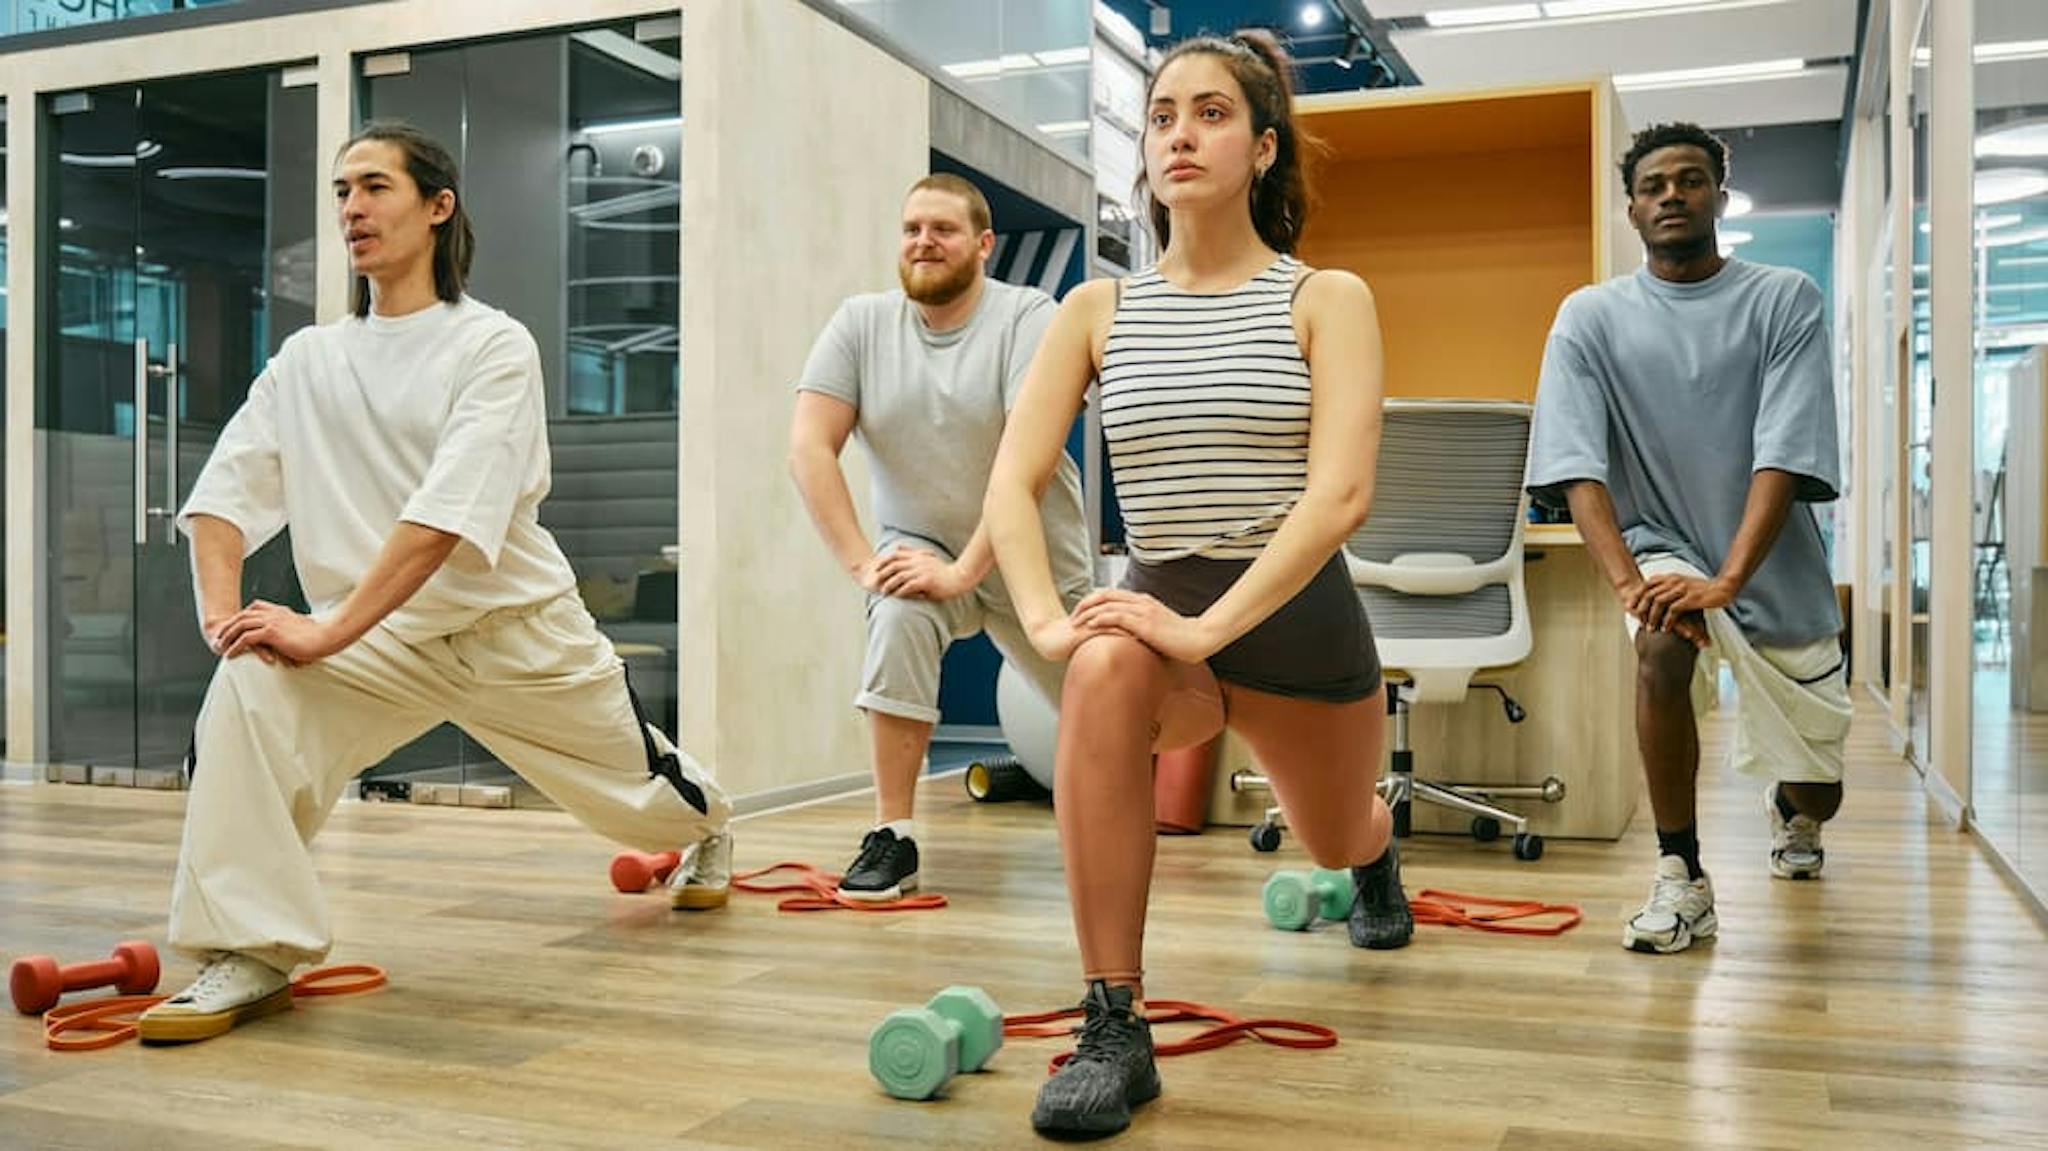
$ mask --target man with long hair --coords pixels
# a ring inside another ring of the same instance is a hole
[[[444,721],[456,724],[593,830],[640,849],[684,848],[671,885],[675,905],[696,910],[724,903],[729,872],[728,801],[708,774],[642,718],[618,657],[579,599],[571,566],[536,514],[551,482],[541,364],[534,340],[520,323],[463,292],[474,246],[453,159],[441,144],[403,124],[370,124],[344,147],[333,172],[334,205],[356,279],[351,316],[294,334],[265,369],[221,437],[177,521],[191,539],[201,628],[220,661],[197,721],[192,785],[171,910],[170,944],[204,961],[196,982],[140,1018],[145,1042],[197,1041],[290,1005],[289,971],[324,957],[333,942],[308,844],[353,776]],[[311,614],[241,596],[242,560],[286,527]]]

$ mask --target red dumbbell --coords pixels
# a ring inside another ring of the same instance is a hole
[[[679,864],[679,854],[671,850],[653,854],[633,851],[627,851],[616,855],[610,866],[611,880],[616,889],[623,893],[637,893],[646,891],[652,883],[665,881]]]
[[[149,942],[132,940],[117,944],[111,958],[62,966],[49,956],[31,956],[16,960],[10,971],[10,990],[14,1006],[24,1014],[37,1015],[56,1005],[65,993],[113,984],[121,994],[146,994],[156,989],[160,972],[158,953]]]

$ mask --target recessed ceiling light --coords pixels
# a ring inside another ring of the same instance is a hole
[[[1326,14],[1321,3],[1312,0],[1301,7],[1299,14],[1299,20],[1302,25],[1309,28],[1319,27],[1324,21]]]

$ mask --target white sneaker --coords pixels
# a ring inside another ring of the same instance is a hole
[[[1661,856],[1649,901],[1625,924],[1623,946],[1637,952],[1668,954],[1684,950],[1696,941],[1713,937],[1718,927],[1711,881],[1703,872],[1698,880],[1689,879],[1685,861],[1676,855]]]
[[[143,1013],[138,1021],[140,1039],[146,1043],[177,1043],[201,1040],[222,1034],[241,1023],[291,1008],[292,998],[288,975],[254,959],[237,953],[220,953],[205,964],[196,980],[183,991]]]
[[[720,830],[685,848],[678,864],[668,881],[672,908],[680,910],[704,910],[720,908],[728,903],[730,890],[732,841],[729,831]]]
[[[1782,815],[1778,804],[1779,784],[1774,782],[1765,791],[1765,802],[1769,815],[1772,837],[1770,864],[1772,874],[1778,878],[1796,880],[1818,878],[1824,864],[1824,851],[1821,845],[1821,823],[1803,814],[1795,814],[1788,820]]]

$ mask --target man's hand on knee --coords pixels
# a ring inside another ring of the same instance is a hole
[[[253,652],[270,663],[272,656],[292,666],[311,663],[335,653],[345,646],[327,623],[279,605],[257,600],[233,616],[214,634],[209,636],[209,642],[223,658],[234,658]]]
[[[876,583],[869,590],[892,596],[940,601],[953,599],[971,590],[972,585],[956,565],[930,551],[900,545],[877,557],[870,565]]]

